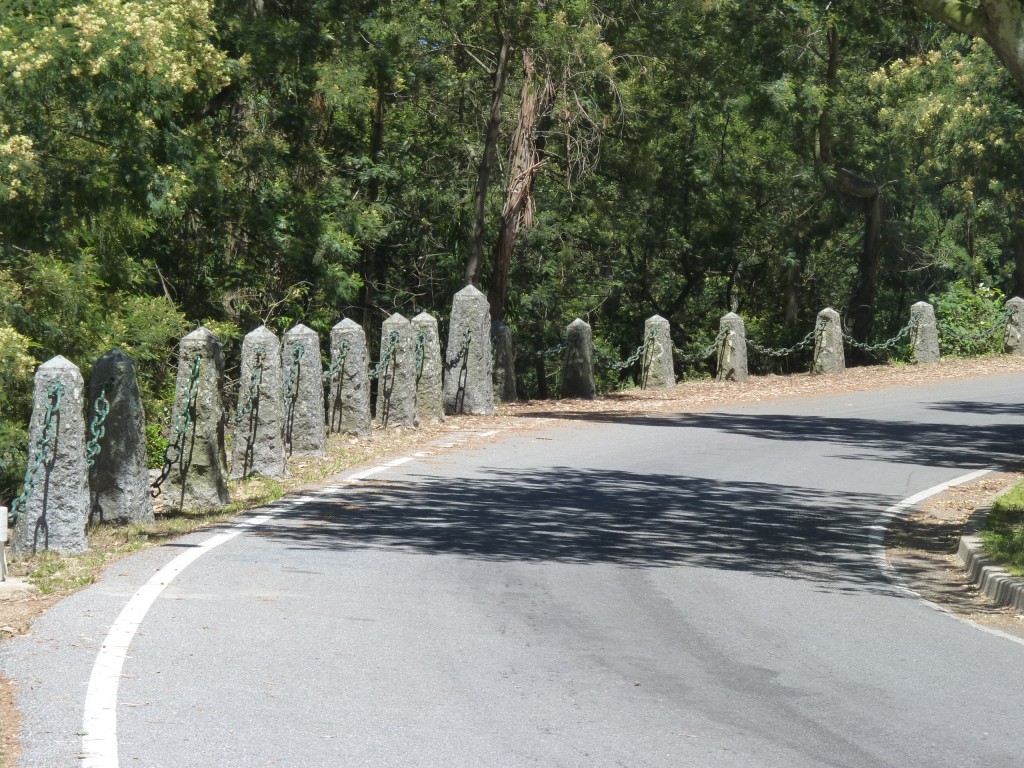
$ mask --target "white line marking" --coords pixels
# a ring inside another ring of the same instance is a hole
[[[991,635],[1002,638],[1024,647],[1024,639],[996,629],[979,624],[956,613],[941,605],[929,600],[907,585],[895,567],[887,560],[884,540],[888,525],[896,518],[919,503],[950,488],[970,482],[987,474],[993,470],[983,469],[966,474],[924,490],[905,499],[885,509],[870,528],[870,545],[873,550],[873,556],[883,573],[898,590],[917,599],[929,607],[971,627]]]
[[[263,508],[268,512],[235,523],[230,530],[215,535],[176,557],[156,572],[130,599],[116,619],[100,648],[91,673],[84,705],[81,765],[85,768],[119,768],[117,729],[117,700],[119,684],[130,644],[151,606],[167,586],[192,563],[211,550],[233,539],[246,530],[262,525],[293,507],[318,500],[316,496],[305,495],[280,501]],[[355,472],[343,479],[342,484],[320,490],[320,494],[328,490],[338,491],[365,478],[414,460],[415,454]],[[494,431],[480,436],[498,434]]]

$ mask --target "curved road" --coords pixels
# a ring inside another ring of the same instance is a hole
[[[370,481],[271,508],[273,516],[208,550],[198,550],[210,532],[116,563],[98,584],[60,603],[1,653],[0,668],[20,688],[25,768],[336,766],[480,768],[487,766],[658,766],[989,768],[1024,765],[1024,645],[948,617],[889,583],[880,569],[873,523],[891,504],[976,469],[1017,460],[1024,434],[1024,376],[1004,376],[928,387],[783,401],[695,414],[573,421],[479,439],[383,470]],[[197,558],[153,598],[127,653],[117,691],[115,758],[90,753],[108,735],[83,725],[86,692],[101,644],[127,602],[159,569],[184,552]]]

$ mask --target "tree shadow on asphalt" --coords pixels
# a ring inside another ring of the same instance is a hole
[[[619,565],[629,567],[691,566],[814,581],[827,591],[875,591],[894,594],[872,558],[868,526],[890,499],[872,494],[834,493],[818,489],[758,483],[726,482],[684,476],[556,467],[529,471],[491,468],[484,477],[455,479],[420,476],[406,482],[356,486],[336,501],[311,502],[261,526],[259,534],[289,542],[293,547],[315,549],[395,548],[430,554],[452,554],[485,560]]]
[[[985,402],[979,401],[944,401],[928,404],[929,409],[953,412],[958,412],[985,415],[1003,415],[1024,416],[1024,403]]]
[[[1024,424],[973,425],[888,421],[858,418],[734,413],[648,414],[543,412],[523,416],[651,426],[712,430],[767,440],[823,443],[841,447],[844,451],[831,454],[838,458],[875,461],[880,460],[918,465],[958,468],[1014,468],[1020,464]],[[980,413],[1017,414],[1013,410],[996,411],[994,407],[1013,408],[1002,404],[988,404],[993,410],[971,410],[958,403],[947,403],[950,409]]]

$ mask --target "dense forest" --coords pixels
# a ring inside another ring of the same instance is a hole
[[[202,322],[218,332],[232,356],[243,334],[263,322],[279,333],[300,321],[324,333],[344,315],[362,323],[373,340],[387,314],[432,311],[443,321],[453,293],[469,281],[479,286],[516,338],[521,396],[544,396],[558,361],[542,357],[577,315],[591,322],[600,354],[621,360],[640,343],[643,319],[657,312],[672,321],[676,344],[684,353],[708,344],[724,311],[740,311],[753,337],[780,346],[803,337],[826,304],[838,309],[854,339],[884,339],[906,324],[910,303],[931,297],[946,328],[967,332],[991,320],[1004,298],[1024,287],[1023,123],[1020,0],[849,0],[841,3],[800,0],[187,0],[0,0],[0,498],[10,498],[24,469],[32,374],[36,363],[61,353],[83,368],[113,345],[139,360],[154,442],[166,424],[176,338]],[[980,344],[947,336],[945,354],[982,351]],[[761,371],[796,363],[754,359]]]

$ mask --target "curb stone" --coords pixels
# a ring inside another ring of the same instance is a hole
[[[986,556],[980,534],[991,508],[991,504],[979,507],[968,519],[958,545],[957,556],[965,568],[970,579],[982,593],[1000,605],[1011,607],[1019,611],[1024,611],[1024,578],[1013,576]]]

